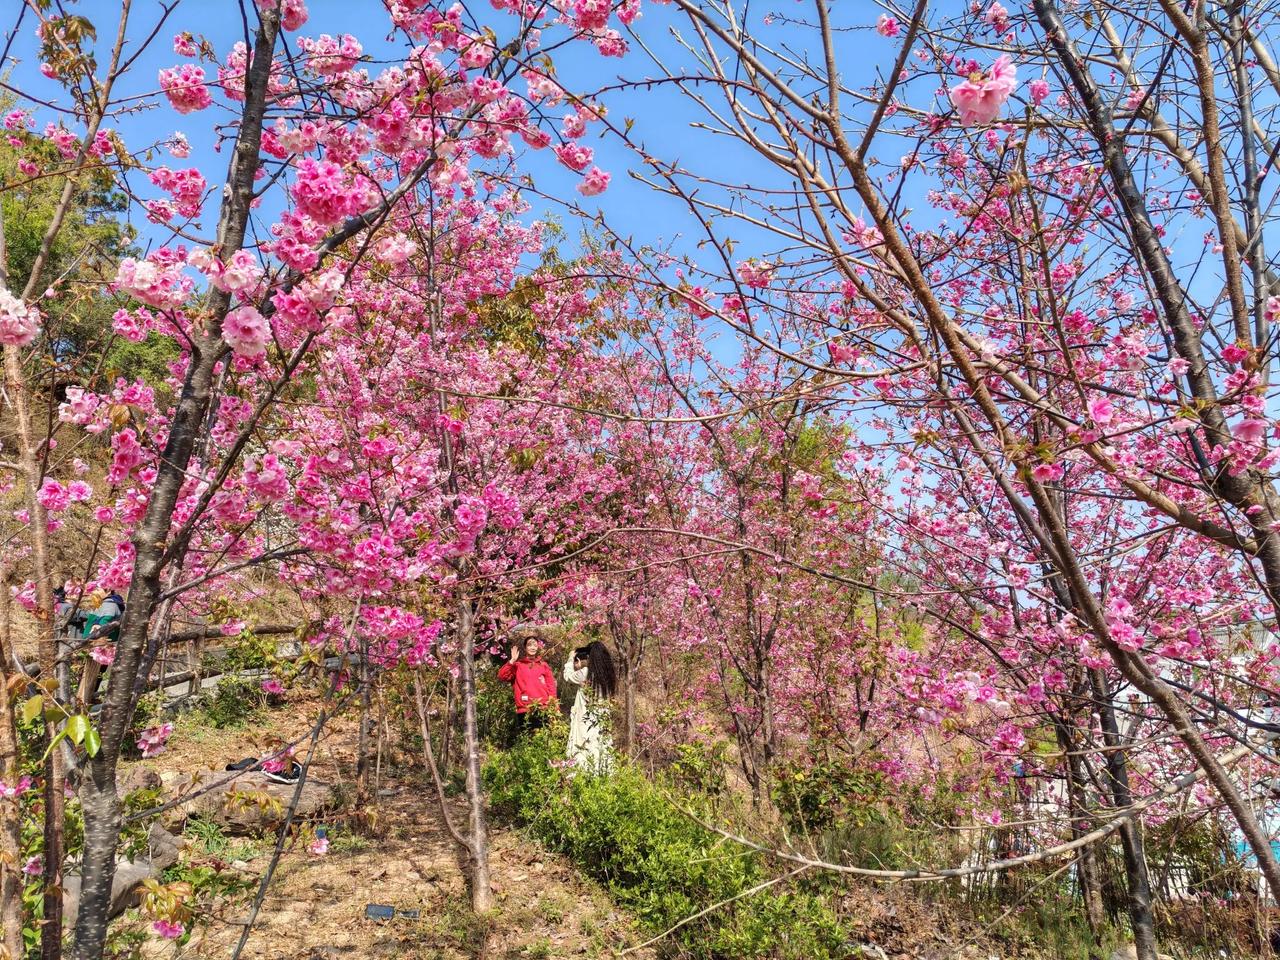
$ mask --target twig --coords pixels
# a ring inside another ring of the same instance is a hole
[[[805,864],[788,873],[763,882],[734,896],[711,905],[692,915],[681,920],[660,934],[642,943],[618,952],[617,957],[625,956],[649,946],[663,939],[681,927],[735,901],[758,893],[782,881],[787,880],[810,868],[810,864]]]
[[[321,716],[314,729],[306,757],[283,823],[279,829],[273,855],[262,878],[248,918],[245,923],[238,943],[231,956],[231,960],[238,960],[247,942],[281,857],[308,774],[310,765],[320,733],[329,715],[322,711]]]
[[[833,872],[890,881],[933,881],[963,877],[979,873],[1003,871],[1051,859],[1080,849],[1107,837],[1152,806],[1189,788],[1206,776],[1204,769],[1197,767],[1119,812],[1112,820],[1070,841],[1021,856],[955,868],[878,869],[850,866],[806,857],[760,844],[706,822],[696,814],[672,800],[673,806],[704,829],[749,848],[785,861]],[[1224,768],[1252,754],[1253,744],[1236,748],[1218,758],[1218,763]],[[1263,739],[1275,739],[1274,734]]]
[[[455,825],[448,810],[443,783],[439,772],[431,742],[421,690],[419,671],[415,669],[414,678],[414,689],[416,706],[421,726],[424,745],[424,754],[435,784],[442,817],[448,831],[454,840],[458,843],[471,859],[471,848]]]

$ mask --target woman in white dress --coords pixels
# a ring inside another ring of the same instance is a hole
[[[582,648],[578,648],[564,666],[563,674],[565,681],[579,686],[570,715],[570,730],[567,755],[576,768],[599,774],[608,773],[612,766],[609,699],[616,690],[616,674],[612,658],[606,646],[597,640]]]

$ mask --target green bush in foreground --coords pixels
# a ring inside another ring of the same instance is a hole
[[[543,731],[504,752],[495,752],[486,766],[486,778],[495,811],[525,828],[545,846],[565,855],[608,890],[613,898],[655,931],[662,931],[708,907],[739,895],[768,879],[761,856],[724,840],[685,817],[640,773],[621,762],[612,777],[577,776],[563,766],[563,740],[558,731]],[[776,958],[784,960],[834,960],[848,955],[844,930],[832,909],[816,894],[786,889],[780,884],[719,907],[674,932],[665,943],[669,951],[696,958]]]

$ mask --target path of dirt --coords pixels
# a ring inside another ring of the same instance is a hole
[[[434,792],[405,758],[405,769],[383,769],[381,797],[375,809],[358,811],[373,822],[359,833],[331,824],[331,850],[317,857],[296,844],[284,853],[242,957],[264,960],[334,960],[379,957],[431,960],[515,960],[521,958],[609,957],[643,939],[632,919],[615,909],[601,889],[579,877],[569,865],[511,831],[493,829],[491,865],[498,908],[488,924],[478,923],[471,912],[455,845],[444,828]],[[198,713],[179,719],[167,753],[143,764],[155,772],[221,768],[228,760],[264,752],[271,737],[302,734],[318,704],[295,703],[268,712],[250,727],[220,731],[201,726]],[[152,939],[143,948],[144,957],[229,957],[248,913],[248,897],[226,904],[219,915],[198,927],[185,947]],[[312,776],[321,781],[348,785],[354,766],[355,722],[340,716],[321,741],[312,765]],[[235,840],[226,856],[241,852],[248,857],[231,866],[256,881],[267,867],[273,836],[252,845]],[[418,919],[367,920],[363,909],[371,902],[419,912]],[[193,840],[183,855],[193,863],[210,862],[207,846]],[[455,823],[466,823],[463,811],[454,805]],[[630,955],[652,960],[651,950]]]

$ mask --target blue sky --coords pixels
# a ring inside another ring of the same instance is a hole
[[[562,169],[547,152],[524,151],[520,168],[532,174],[539,189],[555,196],[570,196],[592,213],[599,209],[613,226],[643,243],[664,244],[682,235],[691,239],[677,246],[688,253],[701,237],[680,200],[660,195],[629,177],[629,171],[641,169],[634,153],[608,135],[593,131],[586,140],[596,151],[598,164],[614,174],[609,191],[597,198],[581,198],[573,189],[578,179]],[[701,113],[669,85],[642,89],[609,91],[602,99],[615,123],[633,120],[632,135],[657,155],[748,182],[767,182],[777,176],[769,167],[735,145],[723,149],[705,133],[693,133],[689,126]],[[124,96],[137,97],[156,92],[158,71],[187,60],[172,51],[172,35],[183,29],[208,39],[222,57],[244,33],[238,4],[230,0],[181,0],[122,82]],[[196,166],[213,185],[222,179],[228,156],[216,151],[215,124],[227,124],[235,115],[222,104],[186,117],[175,114],[161,98],[153,97],[113,123],[132,149],[162,139],[180,128],[193,145],[190,159],[179,161],[160,154],[153,161],[178,167]],[[290,36],[351,33],[360,39],[367,55],[377,61],[393,61],[403,54],[405,44],[386,41],[389,22],[379,0],[310,0],[310,22]],[[572,91],[589,93],[629,80],[639,80],[659,75],[638,44],[625,59],[601,57],[588,44],[574,43],[555,54],[560,81]],[[65,104],[67,96],[58,84],[39,75],[35,17],[28,11],[12,50],[10,84],[42,100]],[[680,51],[670,36],[670,28],[683,24],[669,7],[647,2],[635,28],[643,43],[664,58],[678,58]],[[93,21],[99,33],[98,60],[105,63],[120,7],[104,0],[89,0],[69,8]],[[130,17],[128,57],[154,28],[162,8],[154,0],[139,0]],[[473,8],[502,38],[510,33],[514,20],[479,2]],[[550,213],[561,216],[571,238],[578,230],[558,205],[531,196],[535,215]],[[165,242],[169,233],[139,218],[135,224],[144,242]],[[135,172],[130,181],[143,196],[163,196]],[[849,64],[870,71],[874,65],[867,57],[850,57]],[[35,105],[40,123],[57,116],[54,111]],[[892,57],[893,45],[871,34],[885,56]],[[204,228],[209,229],[216,203],[206,203]],[[743,256],[766,252],[750,249],[750,238],[744,238]],[[873,22],[875,5],[858,3]],[[766,14],[749,12],[750,21],[762,20]],[[375,63],[368,66],[373,75],[381,68]],[[774,36],[786,28],[774,27],[769,32]],[[215,101],[226,102],[215,88]],[[215,71],[204,65],[211,80]]]

